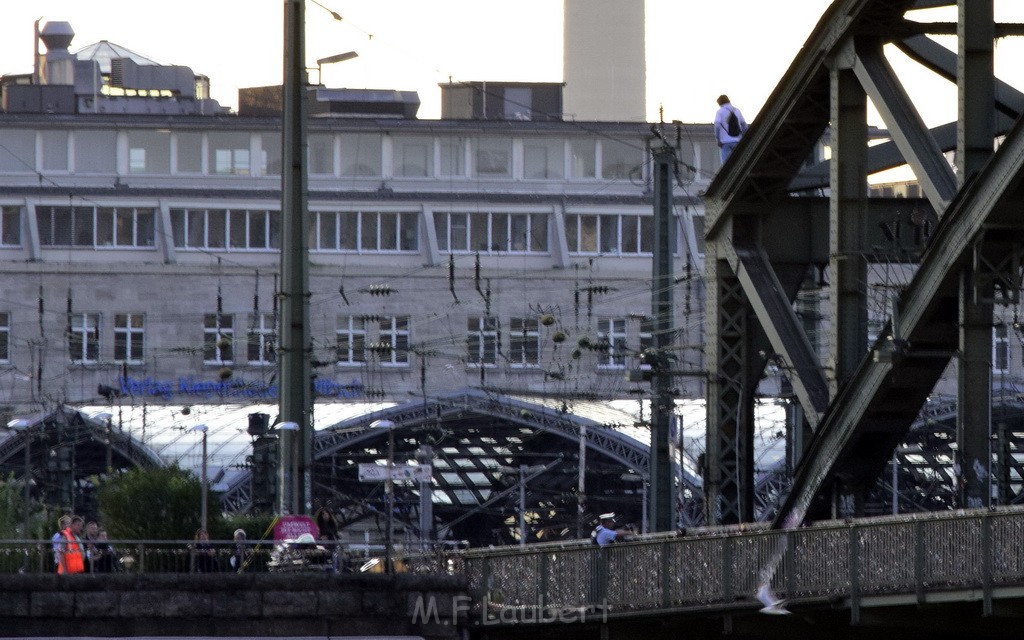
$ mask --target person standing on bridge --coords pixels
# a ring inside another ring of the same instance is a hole
[[[54,568],[59,567],[61,558],[62,540],[64,539],[63,532],[71,524],[71,515],[63,515],[59,518],[57,530],[53,535],[51,539],[54,558]]]
[[[718,97],[717,101],[719,108],[716,113],[714,124],[715,135],[720,151],[721,162],[724,166],[739,141],[748,129],[748,124],[739,109],[732,105],[727,95],[723,94]]]
[[[71,517],[69,526],[61,532],[61,540],[59,544],[57,570],[59,575],[85,573],[85,551],[81,536],[84,526],[84,519],[77,515]]]
[[[625,539],[633,533],[628,529],[615,529],[615,513],[606,513],[599,516],[600,523],[593,531],[592,536],[594,543],[602,547],[615,542]]]

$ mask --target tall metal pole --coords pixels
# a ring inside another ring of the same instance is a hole
[[[24,474],[23,478],[24,486],[24,503],[23,510],[24,524],[23,539],[29,539],[30,535],[30,524],[31,514],[30,507],[31,469],[31,442],[29,428],[26,426],[23,431],[25,440],[24,447]]]
[[[587,429],[586,425],[580,425],[579,459],[577,497],[577,528],[576,537],[581,540],[584,536],[584,520],[586,504],[586,492],[585,481]]]
[[[673,285],[672,262],[675,235],[671,212],[673,167],[675,159],[674,149],[666,144],[654,150],[654,242],[652,284],[652,314],[654,318],[654,354],[652,386],[651,424],[650,513],[650,524],[656,532],[671,530],[673,509],[672,473],[670,450],[670,423],[674,408],[672,381],[673,360],[670,356],[672,342],[673,318],[672,289]]]
[[[395,498],[393,474],[394,470],[394,423],[387,422],[388,434],[388,451],[386,484],[387,504],[385,546],[385,572],[389,574],[394,573],[393,552],[394,548],[393,541],[393,533]]]
[[[112,469],[113,465],[112,460],[112,417],[108,417],[106,421],[106,472],[108,476],[112,473]]]
[[[433,534],[432,488],[430,476],[421,475],[419,483],[420,495],[420,530],[421,548],[425,550],[429,549]],[[425,466],[431,466],[433,459],[433,448],[428,445],[421,445],[417,452],[417,461],[421,468]]]
[[[293,447],[290,458],[280,460],[280,464],[289,465],[293,478],[299,479],[298,490],[288,506],[291,514],[308,514],[311,510],[312,425],[310,418],[312,397],[309,359],[312,351],[309,323],[309,294],[308,251],[306,234],[307,220],[306,113],[307,109],[304,34],[304,0],[284,0],[284,68],[282,142],[282,225],[279,375],[280,387],[279,402],[280,420],[298,424],[298,446]]]
[[[201,521],[200,525],[203,530],[208,530],[208,502],[208,483],[207,460],[207,430],[203,428],[202,435],[202,457],[201,480],[202,489],[201,498]]]
[[[278,470],[278,486],[277,503],[275,507],[277,515],[294,514],[292,510],[295,506],[295,497],[297,493],[297,477],[294,466],[290,463],[294,458],[296,436],[299,430],[298,424],[291,422],[283,422],[278,425],[279,438],[278,442],[279,450],[278,457],[279,461]]]
[[[525,514],[525,479],[526,465],[520,465],[519,470],[519,531],[520,535],[519,546],[525,546],[527,533],[526,529]]]

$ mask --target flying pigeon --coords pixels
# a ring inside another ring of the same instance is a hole
[[[765,605],[759,612],[770,615],[789,615],[791,612],[786,607],[786,600],[778,598],[771,589],[768,583],[764,583],[759,586],[756,596],[759,601]]]

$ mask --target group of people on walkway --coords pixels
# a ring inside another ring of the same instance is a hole
[[[67,514],[58,519],[58,530],[51,538],[54,557],[54,564],[58,574],[91,573],[110,573],[118,568],[115,551],[109,542],[107,531],[94,521],[85,522],[83,516]]]

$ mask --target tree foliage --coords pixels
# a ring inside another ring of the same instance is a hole
[[[40,505],[34,500],[29,502],[28,531],[24,531],[26,524],[24,501],[24,484],[11,473],[7,478],[0,480],[0,539],[39,539],[49,536],[45,532],[47,518]]]
[[[137,468],[108,479],[99,486],[98,497],[100,517],[112,539],[165,540],[191,540],[200,525],[201,483],[197,477],[175,466],[163,468]],[[208,494],[208,528],[219,531],[222,527],[219,500]]]

